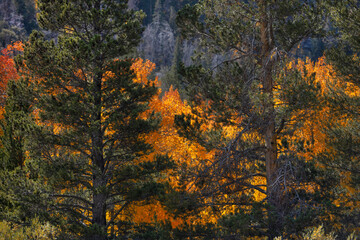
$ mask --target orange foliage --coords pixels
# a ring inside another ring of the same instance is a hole
[[[304,141],[304,148],[308,150],[301,154],[309,161],[314,156],[326,151],[331,151],[326,143],[327,136],[322,130],[325,123],[336,120],[334,118],[330,108],[324,105],[321,109],[309,113],[302,127],[297,129],[293,135],[296,139]],[[320,85],[320,92],[323,97],[334,89],[344,89],[347,94],[360,94],[359,88],[357,91],[351,84],[347,84],[339,80],[339,78],[332,66],[325,62],[325,57],[321,57],[315,63],[308,59],[306,61],[298,60],[297,64],[291,63],[288,68],[296,68],[308,77],[313,74],[315,74],[315,83]]]
[[[193,167],[206,163],[210,165],[215,155],[215,150],[209,152],[199,144],[182,137],[178,133],[174,121],[176,115],[193,115],[191,107],[187,102],[182,100],[178,91],[171,87],[161,99],[158,93],[149,104],[150,108],[147,113],[156,112],[161,114],[162,119],[160,129],[152,134],[145,136],[146,141],[154,146],[154,151],[151,155],[147,156],[147,160],[153,159],[156,154],[167,154],[180,166],[184,164],[189,167]],[[133,217],[134,222],[141,222],[150,223],[155,220],[162,221],[169,220],[174,228],[185,222],[190,223],[204,224],[210,222],[216,222],[218,217],[213,214],[211,208],[203,210],[200,214],[201,218],[181,219],[175,219],[168,213],[163,208],[160,204],[157,203],[145,206],[134,206],[133,211],[137,213]],[[151,72],[156,66],[148,60],[145,62],[139,58],[133,65],[132,69],[134,70],[137,78],[135,81],[138,82],[146,83]],[[239,130],[236,126],[223,126],[224,136],[230,139],[234,138]],[[179,176],[170,174],[166,177],[175,188],[181,185]],[[214,122],[210,119],[206,125],[201,125],[201,130],[204,131],[210,130],[213,126]],[[227,214],[234,212],[235,208],[232,206],[224,207],[220,215]],[[196,111],[200,113],[207,107],[211,107],[211,103],[196,107]],[[258,192],[253,195],[258,201],[263,200],[264,195]],[[254,178],[254,184],[263,184],[264,179],[260,178]],[[188,191],[194,190],[193,182],[186,183]],[[156,78],[155,85],[160,86],[159,82]],[[234,119],[234,122],[239,122],[239,119]]]
[[[139,83],[146,83],[150,80],[148,78],[151,73],[155,68],[155,64],[148,60],[144,61],[144,60],[139,58],[135,60],[130,69],[133,70],[136,77],[135,76],[134,82]],[[158,87],[160,87],[160,85],[157,78],[154,81],[155,85]]]
[[[171,157],[173,161],[179,165],[185,163],[188,165],[194,165],[201,159],[208,159],[213,157],[213,153],[207,151],[199,145],[179,136],[175,126],[174,119],[176,115],[185,114],[191,114],[191,107],[185,102],[181,100],[179,93],[171,87],[168,92],[167,91],[161,99],[160,96],[160,90],[157,96],[155,96],[149,104],[150,109],[148,110],[146,114],[150,114],[152,112],[161,113],[161,118],[160,129],[144,137],[148,143],[153,145],[154,150],[152,154],[146,156],[146,160],[151,160],[157,155],[167,155]],[[155,220],[162,221],[169,220],[174,228],[185,222],[183,219],[176,219],[170,214],[158,203],[152,203],[154,204],[143,206],[132,206],[132,210],[136,213],[132,217],[133,221],[140,223],[150,223]],[[138,82],[147,83],[149,76],[156,66],[148,60],[137,59],[132,66],[131,70],[134,70],[136,77],[133,81]],[[169,174],[168,179],[174,187],[180,185],[178,176],[170,176]],[[161,86],[157,78],[153,83],[157,86]]]
[[[21,42],[16,42],[11,45],[9,45],[5,48],[1,50],[0,59],[0,87],[1,105],[3,105],[6,94],[6,88],[8,81],[12,79],[15,80],[19,78],[19,76],[15,67],[15,63],[13,59],[13,57],[17,52],[22,51],[23,51],[23,46]]]
[[[312,111],[306,119],[302,127],[296,129],[293,135],[293,140],[302,140],[304,143],[304,147],[305,151],[302,152],[296,151],[308,161],[310,161],[315,157],[323,153],[335,156],[336,152],[328,144],[329,137],[323,129],[325,128],[326,124],[335,123],[345,127],[348,125],[350,119],[346,116],[335,116],[330,107],[323,105],[320,109]],[[297,64],[292,63],[289,67],[297,69],[308,76],[315,73],[315,82],[321,86],[320,91],[322,96],[325,96],[334,92],[335,91],[341,91],[349,96],[360,96],[360,88],[351,83],[344,81],[336,73],[332,66],[326,63],[325,57],[321,57],[318,61],[314,63],[308,59],[304,63],[304,61],[299,60]],[[356,193],[356,190],[349,183],[351,176],[350,172],[342,172],[341,186],[348,190],[348,193],[342,193],[342,199],[335,200],[334,204],[338,206],[342,203],[347,202],[348,196]],[[324,167],[318,161],[316,163],[318,167]],[[347,206],[356,208],[356,206],[347,205]]]
[[[193,167],[210,161],[206,161],[213,159],[215,155],[215,151],[208,151],[198,143],[192,142],[185,138],[179,136],[174,122],[175,116],[183,114],[187,115],[192,114],[191,106],[186,101],[182,100],[178,91],[171,87],[161,99],[158,93],[149,104],[150,108],[146,114],[153,112],[160,113],[162,119],[160,127],[157,131],[145,136],[146,141],[154,146],[154,152],[145,158],[151,160],[158,154],[164,154],[170,156],[174,162],[180,166],[184,164],[189,167]],[[154,221],[170,221],[174,228],[186,222],[203,224],[209,222],[216,222],[217,216],[214,215],[211,210],[205,210],[200,213],[201,218],[191,219],[177,219],[172,216],[158,203],[142,206],[132,206],[132,211],[137,214],[132,215],[132,220],[139,223],[150,223]],[[136,79],[133,81],[146,83],[151,72],[156,66],[148,60],[144,62],[142,59],[137,59],[131,68],[135,71]],[[179,176],[169,173],[167,178],[172,186],[177,187],[182,184]],[[224,126],[225,135],[230,138],[234,137],[239,130],[234,127],[230,127]],[[211,120],[207,125],[200,126],[204,131],[209,130],[212,126]],[[228,207],[223,210],[222,214],[227,214],[234,211],[234,208]],[[188,191],[192,191],[193,182],[186,183]],[[254,197],[260,201],[265,197],[259,193]],[[262,183],[263,179],[254,179],[258,184]],[[155,85],[160,86],[158,79],[155,79]],[[199,106],[196,110],[199,112],[203,111]]]
[[[5,48],[1,50],[0,57],[0,119],[2,119],[4,114],[5,109],[4,108],[6,96],[6,92],[7,86],[9,80],[17,80],[19,77],[18,73],[16,69],[14,60],[13,59],[14,55],[18,52],[22,52],[23,50],[23,46],[21,42],[16,42],[11,45],[9,45]]]

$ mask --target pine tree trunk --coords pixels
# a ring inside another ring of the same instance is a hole
[[[103,154],[103,138],[101,122],[101,107],[102,101],[101,97],[102,85],[102,77],[100,73],[95,80],[96,85],[94,95],[94,112],[96,112],[94,122],[94,131],[92,135],[92,152],[94,168],[93,173],[93,214],[92,224],[98,229],[99,234],[93,235],[90,240],[106,240],[106,201],[107,197],[104,191],[106,187],[106,180],[104,174],[105,164]]]
[[[100,191],[102,190],[105,185],[104,183],[104,179],[100,176],[94,176],[93,181],[95,191],[93,195],[93,220],[92,224],[96,226],[98,229],[97,234],[94,235],[89,239],[94,240],[105,240],[106,238],[106,195]],[[99,194],[98,190],[100,190]]]
[[[272,235],[277,232],[277,228],[279,228],[276,223],[276,213],[272,211],[276,205],[274,198],[276,194],[274,187],[275,187],[276,173],[278,167],[277,164],[277,136],[275,130],[275,110],[273,100],[273,77],[272,79],[273,62],[270,60],[273,42],[272,36],[270,15],[268,17],[266,0],[260,1],[261,15],[260,25],[262,48],[262,75],[263,73],[262,81],[264,94],[266,95],[266,100],[264,104],[265,119],[266,125],[264,131],[265,146],[266,148],[265,153],[267,189],[267,195],[269,207],[268,218],[269,236],[271,240],[274,236]]]

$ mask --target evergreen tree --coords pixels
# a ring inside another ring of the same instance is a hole
[[[31,110],[30,101],[27,101],[27,98],[22,98],[25,94],[25,85],[23,81],[16,82],[14,81],[9,81],[7,88],[7,96],[6,100],[4,118],[2,119],[1,126],[3,135],[1,140],[3,153],[3,165],[7,170],[11,171],[18,167],[23,167],[25,163],[24,137],[27,131],[26,126],[29,124],[28,121],[29,120],[27,116]],[[27,92],[28,97],[30,92]]]
[[[36,17],[35,1],[31,0],[16,0],[15,3],[15,4],[18,14],[22,16],[22,21],[24,26],[25,32],[26,30],[27,35],[31,33],[31,31],[37,28]]]
[[[24,38],[24,34],[22,30],[19,28],[9,26],[9,24],[5,21],[0,20],[0,45],[1,47],[5,47],[12,42],[14,42],[17,40],[22,39]]]
[[[156,0],[154,10],[152,21],[155,22],[161,22],[162,18],[162,7],[161,0]]]
[[[1,47],[5,47],[12,42],[23,40],[30,34],[32,30],[37,28],[36,19],[35,2],[32,0],[5,0],[0,3],[0,41]]]
[[[180,79],[181,77],[179,73],[181,60],[181,50],[182,52],[181,45],[181,41],[179,35],[176,39],[174,54],[172,62],[170,69],[168,69],[164,76],[164,77],[161,78],[162,86],[162,91],[165,92],[169,90],[171,86],[175,89],[177,89],[183,98],[185,97],[184,88],[181,84],[181,80]]]
[[[333,45],[326,53],[327,60],[335,67],[339,83],[337,86],[331,86],[331,91],[327,96],[327,102],[335,118],[328,121],[323,130],[327,135],[328,140],[327,145],[329,151],[318,157],[325,168],[332,172],[331,178],[336,180],[333,188],[331,192],[334,198],[341,203],[336,209],[336,216],[342,227],[341,234],[351,233],[355,229],[359,228],[360,213],[358,207],[360,199],[360,158],[359,151],[360,137],[359,126],[360,122],[359,113],[360,99],[358,94],[360,85],[360,70],[359,66],[360,40],[360,32],[356,24],[360,18],[359,1],[355,0],[347,0],[345,1],[331,1],[328,7],[331,14],[331,19],[337,31]]]
[[[225,60],[206,68],[200,64],[191,66],[183,69],[185,83],[188,87],[188,95],[198,106],[194,111],[200,117],[193,119],[189,116],[179,116],[176,121],[182,130],[182,134],[201,143],[207,148],[216,150],[216,158],[208,164],[199,167],[196,177],[195,185],[203,198],[210,198],[214,209],[224,206],[237,206],[235,215],[230,215],[219,222],[223,227],[222,234],[240,236],[266,235],[271,238],[282,235],[285,231],[289,234],[297,232],[316,219],[310,214],[315,203],[304,199],[309,199],[305,189],[300,190],[307,180],[306,174],[301,173],[301,169],[309,168],[288,146],[291,134],[301,118],[294,118],[300,111],[306,117],[306,110],[314,107],[318,89],[313,81],[313,77],[304,78],[296,71],[286,70],[286,62],[292,58],[290,54],[302,40],[319,32],[322,26],[323,18],[321,1],[290,0],[286,1],[242,1],[238,0],[208,1],[203,0],[193,6],[187,6],[178,14],[178,26],[186,38],[199,38],[201,47],[211,53],[224,56]],[[223,129],[231,127],[235,132],[234,136],[225,136]],[[256,196],[262,195],[264,206],[256,202]],[[208,131],[203,126],[210,123],[214,128]],[[253,202],[252,210],[246,207]]]
[[[160,119],[154,114],[146,114],[148,102],[158,91],[151,80],[144,84],[134,81],[134,73],[130,70],[133,60],[126,57],[138,43],[142,29],[141,24],[142,14],[128,9],[126,0],[74,0],[66,1],[38,0],[39,11],[38,20],[41,28],[57,33],[57,39],[46,41],[42,32],[34,31],[25,47],[23,56],[17,61],[23,72],[34,83],[33,106],[38,110],[33,113],[37,121],[37,127],[33,129],[29,135],[29,163],[31,162],[32,170],[43,182],[42,190],[37,192],[49,200],[43,209],[59,223],[64,222],[65,231],[75,233],[74,237],[80,234],[86,239],[107,239],[110,231],[112,237],[126,237],[130,232],[130,223],[125,214],[128,206],[134,202],[143,201],[162,192],[165,182],[159,183],[160,172],[169,167],[169,158],[161,156],[153,160],[145,160],[141,158],[151,151],[151,146],[144,142],[144,135],[156,130]]]
[[[30,92],[24,81],[17,81],[11,80],[7,85],[7,96],[4,109],[5,111],[0,123],[2,134],[0,138],[1,147],[0,152],[1,160],[0,177],[1,185],[0,183],[1,192],[0,203],[1,211],[0,220],[9,220],[22,223],[34,216],[35,213],[25,206],[18,203],[21,185],[26,180],[25,177],[27,171],[27,167],[25,165],[25,139],[26,133],[31,125],[31,121],[28,115],[32,108],[29,100],[23,96],[29,96]]]
[[[21,15],[18,15],[16,10],[17,10],[15,6],[14,1],[10,1],[6,0],[1,2],[0,5],[0,47],[3,48],[5,47],[12,42],[19,40],[24,38],[24,30],[22,27]]]

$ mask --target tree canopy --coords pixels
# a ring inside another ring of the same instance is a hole
[[[96,240],[139,239],[354,239],[359,236],[359,80],[359,1],[303,0],[270,1],[214,0],[184,1],[70,0],[36,0],[38,29],[33,31],[26,41],[13,43],[0,50],[0,236],[7,239],[92,239]],[[176,44],[171,67],[157,67],[150,60],[138,58],[145,14],[136,10],[143,7],[152,14],[147,18],[177,29]],[[14,21],[0,29],[0,41],[5,30],[27,21],[26,32],[34,28],[30,1],[5,1],[14,8]],[[325,55],[317,58],[318,49],[310,48],[312,59],[305,57],[303,46],[316,41],[324,43]],[[186,61],[184,48],[195,49],[191,61]],[[10,33],[5,35],[4,45],[17,37]]]

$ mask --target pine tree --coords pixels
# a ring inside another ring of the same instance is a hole
[[[337,85],[331,86],[331,90],[327,95],[327,103],[334,117],[324,124],[323,132],[325,132],[328,140],[326,145],[329,151],[319,156],[319,160],[328,171],[333,173],[329,178],[336,179],[334,186],[331,192],[338,205],[334,211],[337,218],[334,220],[342,225],[341,237],[351,232],[355,229],[359,228],[359,211],[358,206],[360,198],[360,172],[359,145],[360,141],[359,134],[359,126],[360,122],[359,113],[360,100],[359,96],[360,82],[359,54],[360,50],[360,34],[357,23],[360,18],[359,1],[355,0],[348,0],[344,1],[331,1],[328,6],[331,16],[332,23],[336,29],[337,35],[333,36],[333,46],[326,53],[327,61],[334,67],[338,81]]]
[[[34,107],[38,110],[33,113],[38,125],[29,135],[28,158],[33,170],[45,184],[39,193],[48,198],[48,203],[45,209],[49,216],[66,223],[64,228],[75,233],[74,237],[79,234],[88,239],[107,239],[110,231],[113,237],[129,235],[131,225],[124,213],[129,205],[137,201],[143,201],[162,192],[165,183],[156,181],[161,179],[160,172],[168,168],[169,159],[162,155],[153,160],[142,160],[141,157],[151,152],[151,145],[145,142],[144,135],[157,129],[159,121],[157,114],[145,114],[150,99],[157,93],[157,89],[151,79],[144,83],[134,81],[134,74],[130,68],[134,60],[126,57],[139,42],[142,29],[141,24],[142,14],[128,9],[126,0],[75,0],[65,1],[39,0],[37,4],[39,9],[38,21],[41,28],[57,33],[57,38],[47,41],[41,32],[34,31],[25,47],[23,57],[18,59],[18,64],[23,70],[23,74],[34,82]]]
[[[25,30],[27,34],[30,34],[32,30],[37,29],[36,16],[35,1],[31,0],[16,0],[15,3],[16,8],[19,15],[21,15],[23,19],[22,20],[24,27]]]
[[[306,197],[298,195],[299,185],[304,180],[299,177],[299,172],[305,165],[298,156],[287,148],[288,137],[299,122],[294,121],[294,116],[302,110],[306,117],[306,109],[312,108],[317,94],[317,88],[313,81],[313,77],[304,78],[299,72],[287,70],[286,64],[291,58],[290,54],[302,40],[319,32],[322,26],[321,1],[302,1],[298,0],[278,1],[249,1],[229,0],[225,1],[201,1],[193,7],[188,5],[178,15],[178,25],[184,37],[199,38],[202,49],[225,58],[219,63],[213,63],[209,69],[200,64],[191,66],[183,69],[185,83],[188,87],[188,95],[197,106],[194,111],[200,116],[196,119],[183,115],[176,119],[185,136],[201,143],[209,149],[217,149],[216,158],[208,164],[203,164],[196,178],[196,186],[203,197],[211,197],[214,206],[238,206],[234,216],[230,215],[228,220],[223,219],[224,234],[235,234],[239,237],[243,234],[266,235],[271,238],[279,236],[285,232],[294,233],[310,222],[309,208],[299,207]],[[254,204],[251,212],[246,206],[255,200],[255,192],[259,192],[266,205],[266,212],[259,202]],[[231,136],[224,134],[224,128],[233,128],[235,133]],[[207,131],[203,126],[206,121],[215,127]],[[237,215],[247,215],[239,220]],[[199,53],[200,62],[206,62],[202,59]],[[210,54],[202,54],[208,58]]]
[[[176,41],[174,49],[174,55],[172,61],[172,63],[170,69],[166,69],[167,71],[164,76],[164,77],[161,78],[162,86],[162,91],[166,92],[167,91],[169,90],[171,86],[176,89],[180,92],[182,97],[184,98],[185,96],[184,89],[181,83],[179,71],[179,69],[181,61],[181,41],[179,35],[176,39]]]
[[[155,22],[161,22],[162,18],[162,13],[161,15],[162,9],[162,7],[161,0],[156,0],[154,10],[153,17],[152,21]]]
[[[35,124],[34,119],[30,116],[30,112],[33,111],[32,100],[31,102],[32,94],[31,87],[26,80],[20,79],[16,80],[10,80],[7,85],[6,97],[4,111],[3,115],[0,121],[1,132],[0,141],[1,146],[0,151],[1,160],[0,177],[0,203],[1,212],[0,219],[10,221],[17,224],[29,224],[35,217],[39,217],[43,220],[44,215],[41,209],[44,204],[43,199],[36,192],[41,189],[41,183],[38,182],[39,179],[33,174],[29,174],[31,171],[31,163],[26,161],[26,154],[27,136]],[[34,195],[29,197],[30,192]]]

